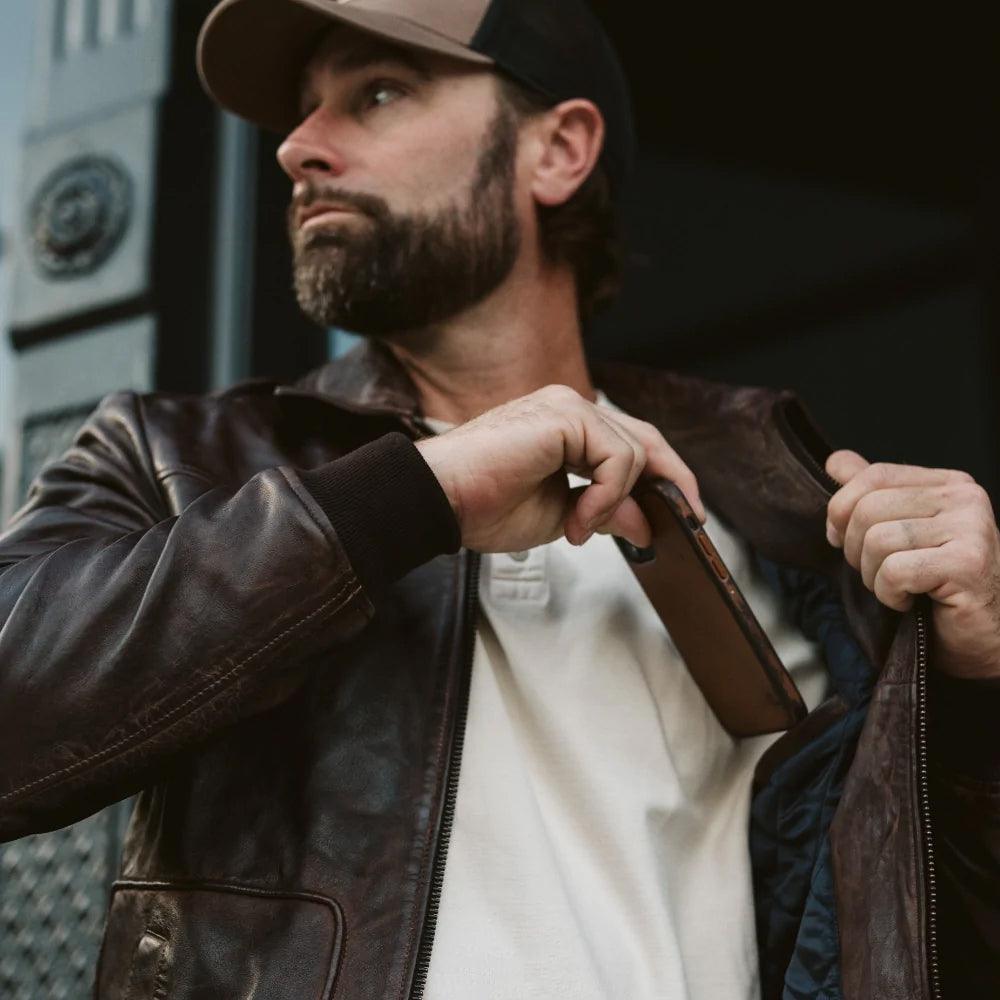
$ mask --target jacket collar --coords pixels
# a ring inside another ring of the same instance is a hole
[[[704,501],[765,557],[780,563],[831,572],[839,565],[839,557],[825,540],[825,509],[831,491],[821,467],[829,449],[794,394],[763,388],[739,388],[649,368],[616,363],[593,366],[594,381],[621,409],[656,426],[696,474]],[[352,413],[400,417],[410,426],[419,409],[416,390],[402,366],[382,343],[366,340],[346,356],[311,372],[293,386],[276,389],[282,395],[317,395]]]
[[[391,351],[377,341],[365,340],[345,356],[312,371],[291,386],[280,386],[275,390],[278,395],[293,395],[320,396],[349,412],[376,416],[394,416],[411,419],[418,413],[418,399],[414,385]]]
[[[825,534],[826,508],[833,486],[822,467],[831,449],[794,393],[758,387],[736,387],[664,371],[625,364],[604,364],[594,368],[594,380],[621,409],[655,425],[696,475],[704,502],[725,520],[763,556],[778,563],[834,573],[840,565],[840,554],[828,544]]]

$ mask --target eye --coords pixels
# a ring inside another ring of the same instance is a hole
[[[387,106],[399,98],[407,94],[407,89],[400,84],[390,80],[376,80],[366,86],[362,92],[360,106],[362,110],[367,110]]]

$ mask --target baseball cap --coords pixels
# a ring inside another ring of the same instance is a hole
[[[632,168],[635,142],[630,99],[625,75],[607,33],[585,0],[223,0],[209,13],[200,33],[197,56],[199,73],[206,90],[222,107],[269,130],[286,134],[297,126],[301,74],[321,35],[337,21],[400,46],[446,55],[482,67],[494,67],[555,103],[572,98],[588,98],[602,111],[606,134],[602,159],[613,190],[618,191]]]

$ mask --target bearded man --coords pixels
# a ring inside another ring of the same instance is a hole
[[[988,496],[963,472],[867,462],[827,447],[790,394],[725,387],[640,368],[588,366],[582,328],[617,285],[612,201],[627,185],[633,143],[625,83],[605,34],[580,0],[224,0],[205,23],[198,56],[206,88],[225,107],[287,135],[278,156],[293,185],[289,221],[299,303],[316,322],[363,333],[362,348],[291,385],[253,383],[207,397],[120,394],[103,402],[63,459],[44,470],[0,543],[0,837],[10,839],[64,825],[138,792],[109,915],[96,987],[98,998],[327,998],[727,1000],[988,997],[1000,985],[1000,742],[1000,543]],[[735,740],[717,722],[611,536],[645,547],[652,532],[630,492],[641,476],[673,479],[700,515],[813,713],[785,737]]]

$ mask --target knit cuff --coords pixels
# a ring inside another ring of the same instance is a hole
[[[383,593],[392,582],[439,554],[456,552],[462,543],[459,525],[445,493],[418,449],[406,436],[395,431],[316,469],[298,472],[302,482],[331,522],[361,583],[373,600]]]

